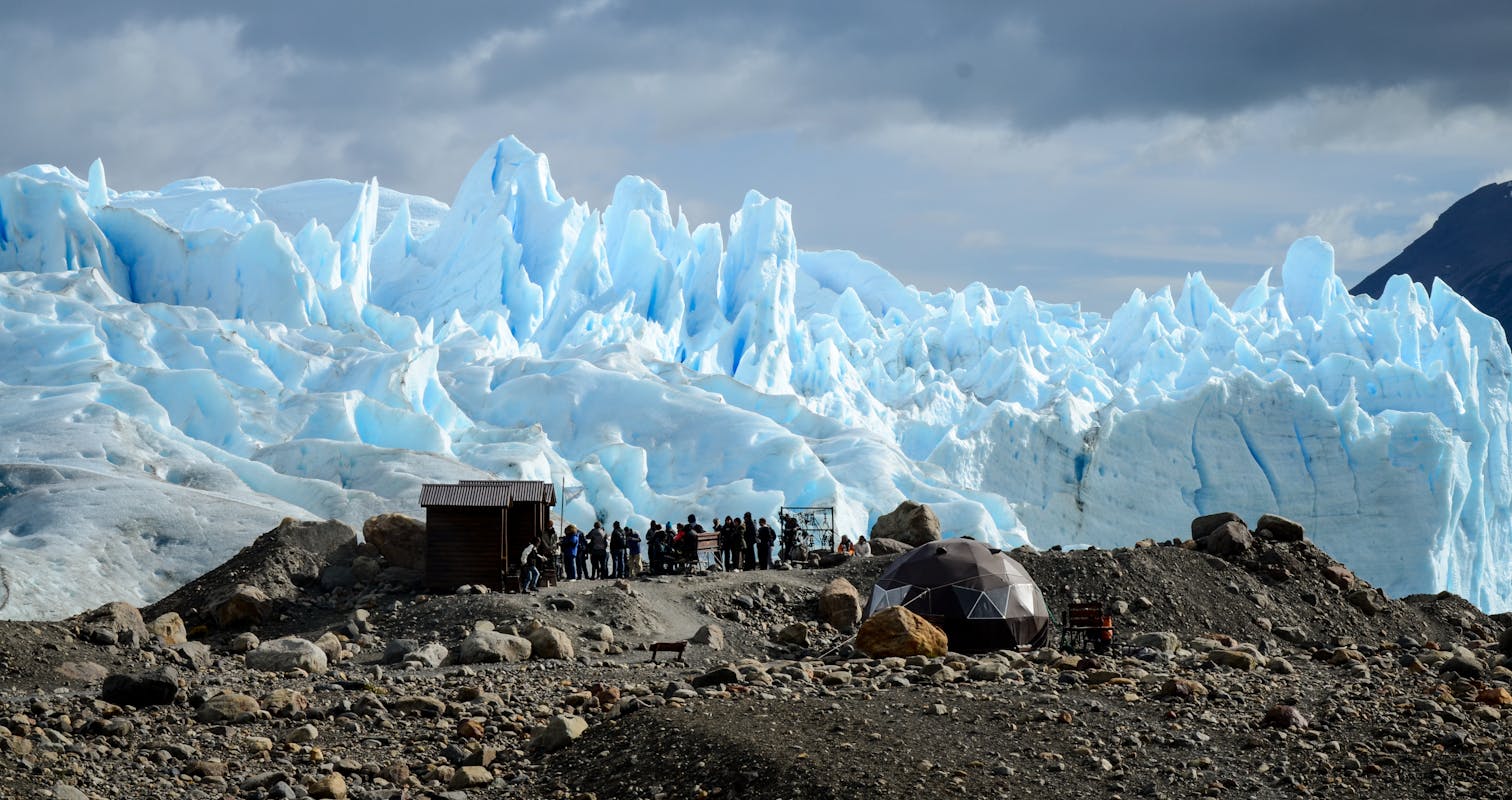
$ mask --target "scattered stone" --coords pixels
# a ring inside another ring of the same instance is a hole
[[[310,797],[315,798],[322,798],[332,800],[345,800],[348,796],[348,788],[344,777],[338,772],[331,772],[309,783],[306,787]]]
[[[316,639],[314,643],[326,656],[328,665],[333,664],[340,660],[343,647],[339,638],[333,632],[326,632]]]
[[[485,734],[483,723],[478,720],[469,718],[459,721],[457,729],[457,734],[459,738],[476,740],[484,738]]]
[[[111,703],[141,707],[172,704],[178,693],[179,672],[171,666],[143,672],[109,675],[103,681],[101,699]]]
[[[809,627],[803,623],[792,623],[778,630],[775,638],[777,642],[806,648],[809,644]]]
[[[456,770],[448,784],[450,789],[464,789],[480,787],[488,785],[493,782],[493,774],[484,766],[464,766]]]
[[[157,617],[146,625],[149,633],[157,637],[162,644],[169,646],[183,645],[187,640],[187,634],[184,622],[177,612],[167,612]]]
[[[1305,716],[1293,705],[1279,704],[1270,708],[1259,723],[1263,727],[1287,729],[1293,728],[1306,729],[1309,723]]]
[[[210,698],[200,705],[195,714],[196,721],[207,724],[235,721],[244,714],[251,715],[261,710],[258,700],[248,695],[237,693],[222,693]]]
[[[315,741],[319,735],[319,730],[312,724],[307,723],[288,730],[283,736],[283,741],[292,744],[305,744]]]
[[[109,674],[108,669],[98,663],[87,661],[82,662],[66,661],[56,667],[57,674],[67,680],[88,683],[102,682]]]
[[[693,688],[703,688],[724,685],[738,684],[741,680],[740,673],[731,666],[721,666],[692,679],[691,684]]]
[[[712,650],[722,650],[725,645],[725,639],[722,627],[716,624],[708,624],[699,628],[690,639],[692,643],[706,646]]]
[[[1360,588],[1349,591],[1346,595],[1346,600],[1353,606],[1368,615],[1373,615],[1385,611],[1387,607],[1385,601],[1376,590],[1367,588]]]
[[[1357,579],[1351,570],[1341,564],[1334,563],[1323,567],[1322,574],[1324,578],[1337,587],[1347,590],[1354,586]]]
[[[874,658],[919,656],[942,656],[948,651],[948,640],[943,631],[925,619],[901,606],[893,606],[873,615],[862,623],[856,637],[856,648]]]
[[[1208,660],[1216,665],[1245,671],[1252,670],[1259,665],[1259,659],[1253,654],[1247,651],[1239,649],[1219,649],[1208,652]]]
[[[240,654],[249,652],[256,649],[260,643],[259,638],[253,632],[243,632],[234,636],[228,641],[227,646],[228,651],[234,654]]]
[[[1129,642],[1130,646],[1138,648],[1147,648],[1158,652],[1173,653],[1181,647],[1181,641],[1176,634],[1168,632],[1150,632],[1137,635],[1131,638]]]
[[[550,718],[544,727],[535,734],[530,741],[531,749],[540,751],[551,752],[566,746],[583,734],[587,728],[587,722],[581,717],[573,715],[557,715]]]
[[[298,669],[313,674],[324,674],[328,668],[328,661],[325,652],[310,641],[296,637],[286,637],[262,643],[256,649],[246,654],[245,658],[248,668],[261,671],[283,673]]]
[[[1456,647],[1452,652],[1451,657],[1440,665],[1439,673],[1453,673],[1466,678],[1475,679],[1482,677],[1486,670],[1484,663],[1471,651],[1462,647]]]

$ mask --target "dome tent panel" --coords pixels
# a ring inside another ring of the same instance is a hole
[[[947,633],[951,648],[964,653],[1042,644],[1048,636],[1049,610],[1036,584],[1020,564],[1005,553],[969,538],[955,537],[921,546],[899,557],[878,577],[864,615],[868,617],[886,607],[901,605],[929,619]]]

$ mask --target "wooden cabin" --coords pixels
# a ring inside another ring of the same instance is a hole
[[[426,513],[425,584],[429,589],[450,591],[461,585],[483,585],[498,590],[517,589],[519,556],[531,538],[545,529],[556,497],[553,483],[538,481],[473,480],[452,484],[424,484],[419,500]]]

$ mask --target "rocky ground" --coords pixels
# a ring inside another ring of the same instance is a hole
[[[1016,553],[1058,612],[1064,591],[1105,600],[1117,616],[1117,646],[1107,655],[1047,649],[871,659],[855,649],[843,603],[821,611],[820,594],[843,594],[842,577],[864,597],[890,557],[856,559],[828,568],[563,584],[532,595],[423,593],[401,551],[356,543],[344,528],[290,523],[149,610],[113,605],[63,622],[0,623],[0,797],[118,798],[483,797],[641,798],[1226,797],[1508,797],[1512,745],[1512,640],[1505,617],[1490,618],[1452,595],[1387,599],[1308,542],[1229,532],[1109,551]],[[645,650],[649,643],[693,638],[680,660]]]

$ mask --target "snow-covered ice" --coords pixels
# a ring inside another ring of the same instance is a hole
[[[5,617],[57,617],[110,599],[150,600],[214,564],[286,515],[361,520],[384,509],[417,513],[419,483],[491,476],[554,480],[585,488],[565,514],[581,525],[597,513],[632,522],[775,509],[780,505],[835,505],[841,527],[855,534],[906,497],[931,504],[949,532],[1002,543],[1117,545],[1180,535],[1198,512],[1280,513],[1301,521],[1322,546],[1392,594],[1450,589],[1493,611],[1512,606],[1512,483],[1508,462],[1508,388],[1512,359],[1501,327],[1440,284],[1428,289],[1398,277],[1377,300],[1349,296],[1322,240],[1296,241],[1280,268],[1226,306],[1196,273],[1178,295],[1136,293],[1109,318],[978,284],[938,294],[918,291],[852,253],[800,251],[789,204],[751,192],[726,226],[690,223],[652,182],[627,176],[602,213],[559,195],[544,157],[507,138],[477,160],[451,204],[334,179],[261,190],[225,188],[209,177],[176,182],[157,191],[114,192],[98,162],[83,180],[63,169],[35,165],[0,178],[0,561],[10,583]]]

